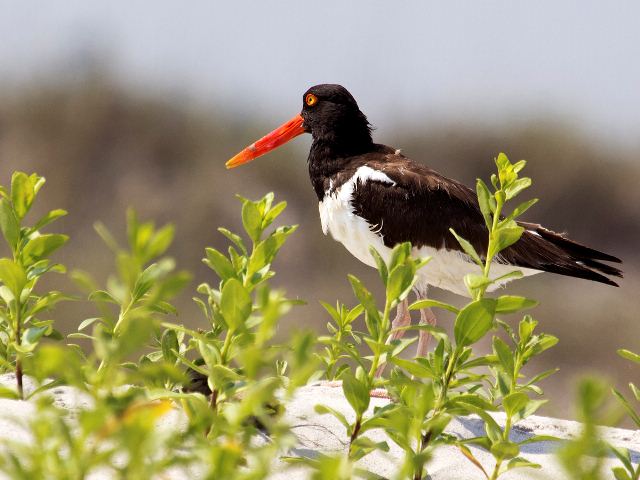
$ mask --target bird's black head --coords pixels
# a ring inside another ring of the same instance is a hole
[[[336,84],[322,84],[311,87],[303,96],[303,106],[301,114],[305,131],[312,134],[314,141],[330,145],[333,149],[347,153],[354,153],[364,150],[372,144],[371,133],[371,127],[366,117],[360,110],[354,98],[343,86]]]
[[[310,160],[325,161],[365,152],[372,148],[371,127],[366,117],[360,110],[354,98],[344,87],[334,84],[322,84],[310,88],[303,96],[303,108],[301,113],[244,149],[226,163],[227,168],[233,168],[251,161],[284,144],[302,133],[311,133],[313,138]]]

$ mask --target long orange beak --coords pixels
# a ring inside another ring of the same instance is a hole
[[[305,132],[303,125],[303,119],[300,114],[296,116],[273,131],[247,147],[232,158],[225,164],[228,169],[234,168],[238,166],[249,162],[286,143],[297,136]]]

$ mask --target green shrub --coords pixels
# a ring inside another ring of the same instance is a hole
[[[216,278],[197,286],[195,300],[202,314],[201,326],[185,328],[172,301],[189,284],[190,274],[178,269],[166,252],[174,238],[174,228],[140,221],[132,209],[127,214],[127,245],[123,247],[101,223],[94,227],[115,257],[115,271],[102,287],[87,273],[75,270],[71,275],[95,307],[97,315],[82,321],[65,342],[41,341],[63,339],[45,313],[67,296],[55,291],[37,293],[37,281],[49,272],[66,273],[64,268],[49,257],[68,240],[65,235],[41,233],[43,228],[67,212],[55,209],[29,227],[24,220],[45,179],[15,172],[10,190],[0,187],[0,227],[12,256],[0,259],[0,369],[16,373],[16,389],[0,388],[3,398],[24,398],[23,372],[34,378],[38,386],[30,396],[35,415],[14,419],[31,437],[28,442],[4,438],[0,452],[0,470],[13,479],[82,479],[101,471],[115,478],[139,479],[178,473],[205,478],[259,479],[268,477],[275,459],[295,444],[295,437],[281,414],[297,389],[320,377],[341,382],[342,391],[353,412],[353,419],[323,404],[315,406],[318,413],[333,415],[343,426],[348,449],[344,455],[322,454],[315,458],[282,458],[310,467],[313,479],[380,478],[362,469],[357,462],[375,450],[388,451],[388,442],[374,442],[365,434],[379,429],[405,453],[396,478],[425,479],[434,450],[444,445],[455,446],[477,469],[479,477],[493,480],[513,468],[540,468],[520,454],[524,443],[555,439],[537,436],[515,443],[510,435],[513,425],[535,412],[546,401],[538,384],[556,369],[526,377],[522,367],[557,343],[556,337],[536,331],[537,322],[528,314],[513,323],[504,318],[535,306],[535,301],[516,295],[486,296],[487,288],[498,281],[522,276],[517,270],[496,279],[491,274],[492,259],[520,238],[523,229],[515,222],[536,200],[525,201],[506,213],[507,204],[530,185],[530,179],[519,176],[525,161],[513,164],[501,153],[489,186],[478,179],[477,194],[489,234],[487,255],[483,257],[464,239],[452,231],[479,271],[464,278],[471,300],[461,308],[431,299],[414,302],[410,309],[439,308],[455,314],[451,336],[444,328],[427,325],[401,327],[408,330],[427,330],[438,342],[426,357],[406,358],[406,350],[416,338],[394,339],[390,313],[412,291],[418,269],[429,268],[428,259],[413,259],[411,244],[397,245],[387,263],[372,249],[385,293],[380,303],[358,277],[348,276],[356,306],[323,304],[329,315],[328,334],[317,339],[311,332],[295,332],[276,342],[277,323],[291,308],[303,302],[288,299],[282,291],[271,287],[272,263],[296,226],[272,226],[287,204],[274,202],[273,193],[253,202],[240,196],[243,234],[218,229],[231,242],[226,252],[206,247],[204,261]],[[581,384],[578,406],[584,427],[582,436],[561,446],[558,456],[570,475],[581,480],[602,478],[602,459],[612,452],[622,463],[612,471],[617,480],[640,479],[640,467],[633,465],[629,451],[605,444],[598,436],[596,424],[618,422],[622,408],[637,425],[638,389],[631,383],[632,400],[615,390],[621,409],[609,409],[603,384],[593,381]],[[485,435],[461,440],[445,430],[454,416],[475,414],[484,421]],[[73,387],[84,403],[76,411],[58,407],[47,390],[60,385]],[[393,402],[370,411],[371,390],[387,391]],[[185,422],[171,430],[158,428],[158,421],[177,413]],[[469,446],[484,449],[495,458],[490,465],[482,465]],[[479,342],[491,334],[490,352],[481,352]],[[637,363],[638,355],[622,349],[619,354]],[[75,340],[90,341],[91,348],[85,354]],[[506,421],[498,423],[494,417],[500,411]]]

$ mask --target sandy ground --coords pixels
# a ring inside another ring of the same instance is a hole
[[[287,416],[299,443],[289,454],[293,456],[316,456],[318,452],[335,453],[346,450],[347,445],[344,427],[330,415],[319,415],[313,410],[316,404],[321,403],[342,412],[349,420],[354,418],[340,388],[317,384],[301,388],[287,408]],[[542,469],[520,469],[509,472],[499,478],[506,480],[525,479],[560,479],[568,478],[556,460],[554,453],[558,446],[558,442],[542,442],[525,445],[520,455],[542,465]],[[455,447],[440,447],[427,467],[431,480],[483,479],[482,473],[474,466]],[[579,434],[580,423],[540,416],[532,416],[514,426],[512,440],[519,441],[534,435],[552,435],[566,440]],[[28,418],[34,413],[33,405],[27,401],[0,399],[0,438],[29,441],[29,433],[14,418]],[[401,450],[381,432],[374,431],[366,434],[376,441],[387,440],[390,447],[389,453],[374,452],[359,462],[359,466],[388,478],[393,478],[402,455]],[[602,428],[603,437],[613,444],[631,449],[633,463],[640,461],[640,431],[609,428]],[[484,434],[483,421],[472,416],[457,418],[450,423],[447,431],[462,438],[469,438]],[[71,387],[58,387],[51,391],[59,405],[71,409],[83,408],[89,403]],[[276,459],[276,467],[271,480],[307,479],[310,473],[299,467],[286,467]],[[185,421],[179,411],[175,410],[161,419],[158,429],[182,428]],[[494,467],[491,455],[478,448],[470,447],[474,454],[487,469]],[[174,471],[168,477],[174,479],[197,478],[197,472]],[[13,386],[13,375],[2,375],[0,379],[0,385]],[[107,472],[96,472],[90,480],[105,480],[111,478]],[[369,409],[389,403],[387,399],[373,398]],[[617,459],[612,456],[606,460],[608,465],[617,465]],[[33,383],[27,379],[26,392],[33,388]],[[499,414],[496,418],[500,424],[502,418]]]

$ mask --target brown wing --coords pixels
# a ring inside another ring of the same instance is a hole
[[[407,158],[387,147],[380,146],[380,151],[367,154],[354,159],[354,168],[364,165],[385,173],[395,184],[372,180],[357,183],[352,202],[356,214],[366,219],[371,228],[382,235],[385,245],[391,247],[399,243],[409,241],[416,247],[427,246],[439,249],[462,251],[461,247],[448,228],[452,228],[471,243],[480,255],[486,255],[488,232],[478,204],[475,192],[467,187]],[[617,258],[579,244],[539,225],[521,222],[526,229],[519,241],[502,252],[498,261],[517,266],[582,278],[612,285],[617,285],[604,275],[623,276],[620,270],[605,264],[600,261],[621,262]]]

